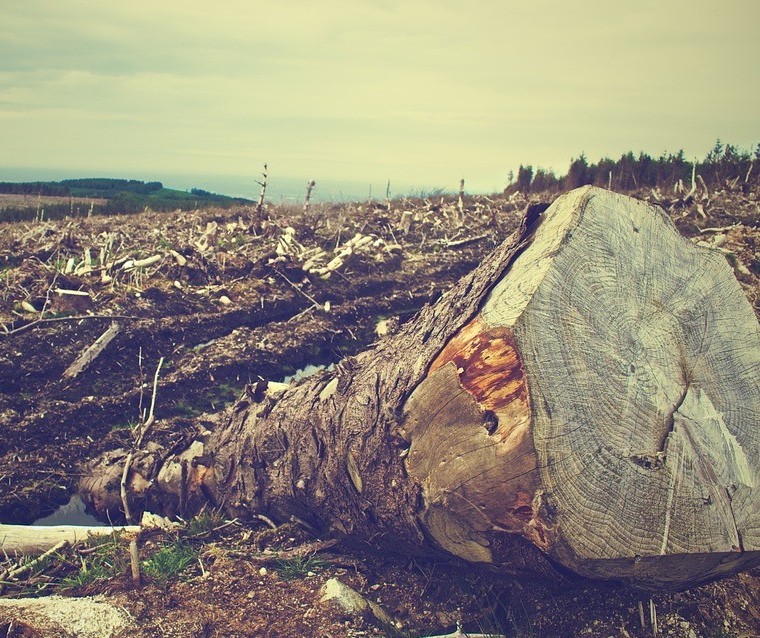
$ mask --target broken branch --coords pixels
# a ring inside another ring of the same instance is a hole
[[[92,363],[119,333],[121,329],[119,323],[113,322],[108,329],[73,362],[64,372],[62,376],[68,379],[74,379]]]

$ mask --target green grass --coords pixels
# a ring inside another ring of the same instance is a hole
[[[221,515],[215,511],[204,512],[196,516],[188,522],[185,531],[188,537],[195,538],[204,536],[210,533],[217,527],[221,525],[223,519]]]
[[[20,578],[5,584],[12,596],[34,597],[54,593],[69,594],[91,594],[103,590],[114,578],[125,579],[131,570],[128,544],[120,533],[91,537],[86,542],[69,547],[37,564]],[[205,537],[215,533],[225,522],[220,512],[210,509],[188,521],[177,536],[168,536],[159,545],[145,544],[142,549],[146,558],[140,562],[140,570],[145,579],[163,588],[185,577],[188,570],[198,559]],[[319,568],[321,562],[313,559],[307,559],[282,566],[293,578]],[[0,561],[0,573],[6,567]]]
[[[129,561],[126,549],[121,543],[118,535],[94,536],[88,544],[87,550],[95,550],[88,554],[79,554],[80,566],[78,571],[61,579],[59,589],[63,591],[87,587],[115,577],[123,573],[128,569]]]
[[[136,428],[138,424],[136,420],[130,420],[130,421],[119,423],[112,425],[111,431],[116,431],[127,430],[132,431]]]
[[[177,539],[165,545],[147,560],[143,562],[142,568],[145,575],[161,585],[165,585],[171,580],[183,573],[191,564],[195,563],[198,557],[198,550],[182,539]]]
[[[283,559],[276,561],[275,568],[283,580],[293,580],[306,577],[309,573],[318,571],[326,567],[327,563],[319,559],[312,556],[303,558]]]

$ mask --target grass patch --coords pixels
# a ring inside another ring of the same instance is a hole
[[[192,564],[196,562],[199,551],[182,539],[176,539],[158,550],[155,554],[143,563],[143,572],[150,578],[161,585],[165,585],[171,580],[178,576]]]
[[[63,577],[58,586],[59,590],[66,591],[75,589],[88,588],[100,582],[111,579],[124,573],[129,568],[129,561],[126,550],[122,544],[119,535],[93,536],[89,542],[85,550],[87,554],[80,553],[79,557],[80,565],[79,570]]]
[[[189,521],[186,526],[185,531],[188,537],[192,538],[196,538],[208,535],[223,523],[223,518],[219,512],[213,511],[200,513]]]
[[[111,427],[111,431],[133,431],[138,425],[137,421],[133,420],[128,420],[130,421],[115,424]]]
[[[283,580],[293,580],[303,578],[309,575],[310,572],[314,573],[328,566],[326,562],[318,558],[312,556],[303,558],[284,559],[276,561],[275,568]]]

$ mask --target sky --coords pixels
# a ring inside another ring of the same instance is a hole
[[[503,189],[509,172],[526,163],[564,173],[571,159],[583,152],[592,161],[634,150],[656,154],[683,148],[688,157],[703,157],[718,138],[748,149],[760,143],[760,3],[755,0],[637,0],[625,3],[593,0],[459,0],[310,0],[124,0],[2,0],[0,7],[0,167],[79,171],[85,176],[109,173],[255,175],[266,161],[271,173],[294,178],[405,183],[455,189],[463,177],[469,190],[492,191]]]

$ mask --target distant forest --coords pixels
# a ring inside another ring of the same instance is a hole
[[[83,179],[71,179],[54,182],[0,182],[0,194],[15,194],[34,196],[46,196],[108,200],[105,204],[92,204],[84,214],[116,214],[140,212],[146,209],[157,211],[169,211],[181,208],[194,208],[202,206],[229,207],[235,205],[251,203],[250,200],[229,197],[194,188],[188,192],[165,188],[161,182],[145,182],[137,180],[106,178],[87,178]],[[8,207],[0,210],[0,221],[24,221],[42,218],[55,219],[82,213],[82,203],[62,202],[40,204],[37,209],[28,207]]]
[[[71,179],[54,182],[24,182],[20,183],[6,182],[0,182],[0,193],[22,194],[52,196],[64,196],[102,198],[108,199],[120,192],[136,193],[145,195],[163,189],[162,182],[145,182],[137,180],[133,180],[106,178],[87,178],[83,179]]]
[[[509,194],[519,191],[523,193],[559,192],[590,184],[609,188],[620,191],[630,191],[642,188],[672,188],[680,181],[684,184],[690,184],[693,172],[699,175],[706,183],[716,186],[732,181],[748,183],[752,180],[757,180],[760,168],[753,165],[760,160],[760,143],[753,152],[742,150],[731,144],[724,144],[718,139],[713,147],[701,161],[687,159],[683,150],[654,157],[642,152],[637,156],[632,152],[625,153],[617,160],[602,158],[596,163],[589,163],[584,154],[572,159],[567,174],[557,177],[553,171],[529,165],[520,165],[517,175],[510,173],[509,182],[505,192]]]
[[[590,184],[625,192],[646,188],[673,189],[676,185],[689,186],[696,177],[715,187],[740,184],[745,189],[760,178],[760,144],[752,152],[718,141],[703,159],[688,159],[683,150],[654,157],[641,151],[637,156],[631,150],[616,160],[606,157],[590,164],[584,153],[572,159],[566,175],[557,176],[553,171],[530,165],[520,165],[517,174],[510,172],[504,194],[523,193],[542,193],[553,194]],[[118,214],[140,212],[144,210],[169,211],[207,206],[227,207],[250,204],[251,200],[229,197],[193,187],[189,192],[164,188],[163,183],[111,178],[86,178],[55,181],[17,182],[0,182],[0,194],[13,194],[106,200],[106,203],[83,205],[72,200],[22,207],[13,205],[0,209],[0,221],[25,221],[39,219],[53,219],[86,214]]]

